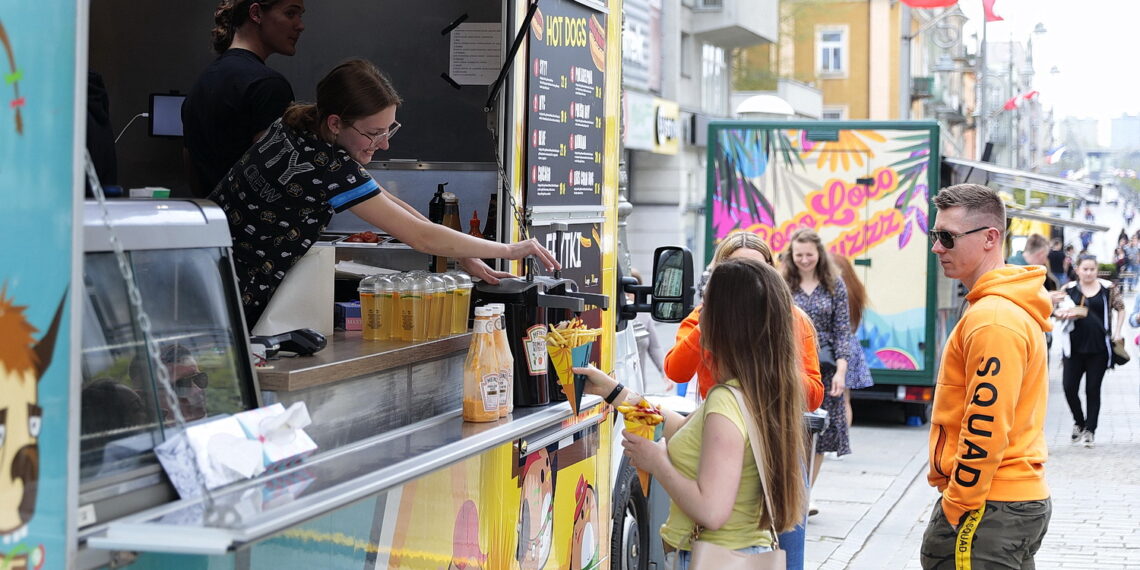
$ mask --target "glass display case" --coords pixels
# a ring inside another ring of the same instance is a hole
[[[151,450],[175,432],[174,404],[188,424],[257,407],[259,397],[230,257],[230,235],[221,210],[208,201],[110,201],[108,212],[138,294],[157,359],[150,356],[140,317],[112,246],[101,209],[92,201],[86,207],[82,338],[80,363],[81,377],[80,465],[81,506],[94,509],[96,523],[165,501],[173,496]],[[166,395],[158,386],[157,366],[165,367],[176,397]],[[133,501],[117,501],[126,493],[143,493]]]

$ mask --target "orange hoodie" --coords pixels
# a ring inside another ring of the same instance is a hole
[[[942,492],[942,509],[949,523],[960,524],[964,514],[982,507],[986,501],[1018,501],[1041,500],[1050,496],[1043,474],[1047,451],[1043,432],[1048,387],[1045,331],[1051,330],[1050,315],[1053,306],[1043,287],[1045,268],[1007,266],[984,273],[968,294],[969,307],[951,333],[942,356],[931,421],[929,482]]]
[[[704,398],[715,383],[715,376],[711,370],[711,360],[700,344],[699,316],[701,307],[697,306],[681,324],[676,335],[676,344],[665,357],[664,366],[666,377],[678,383],[688,382],[696,372],[701,396]],[[823,398],[823,388],[819,368],[815,330],[809,316],[797,307],[793,305],[793,317],[796,335],[800,338],[800,358],[804,373],[803,381],[808,412],[813,411],[821,405]]]

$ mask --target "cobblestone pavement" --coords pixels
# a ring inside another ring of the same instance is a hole
[[[1036,558],[1038,568],[1091,569],[1140,568],[1140,351],[1131,341],[1139,331],[1125,327],[1133,362],[1106,374],[1102,390],[1102,407],[1095,448],[1089,449],[1069,444],[1072,421],[1061,387],[1060,355],[1054,350],[1050,367],[1050,390],[1046,429],[1050,455],[1046,469],[1054,510],[1048,533]],[[920,540],[938,493],[926,484],[927,450],[927,428],[906,427],[881,410],[871,410],[883,417],[865,418],[859,414],[850,435],[855,453],[839,460],[827,459],[812,498],[822,512],[808,521],[806,569],[917,569]]]

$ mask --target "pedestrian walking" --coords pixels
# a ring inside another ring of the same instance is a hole
[[[1046,532],[1052,508],[1043,468],[1047,453],[1043,431],[1048,387],[1044,331],[1050,330],[1052,303],[1043,287],[1045,268],[1006,266],[1002,258],[1003,233],[1007,227],[1004,203],[994,190],[977,184],[961,184],[942,189],[933,199],[938,212],[930,235],[933,250],[947,278],[960,280],[967,290],[968,308],[947,338],[939,371],[931,422],[929,483],[941,492],[922,539],[920,558],[924,569],[985,568],[1034,568],[1033,560]]]
[[[818,480],[824,453],[833,451],[838,457],[851,453],[844,395],[846,388],[846,377],[852,349],[849,339],[851,332],[847,289],[824,247],[821,238],[813,229],[801,228],[792,234],[782,267],[783,275],[789,286],[795,303],[811,317],[815,327],[819,344],[820,367],[825,393],[822,406],[828,413],[828,427],[819,435],[812,475],[812,485]],[[809,516],[818,513],[818,508],[809,505]]]
[[[1063,241],[1059,238],[1053,238],[1051,241],[1050,249],[1047,255],[1047,260],[1049,272],[1057,282],[1058,286],[1064,285],[1067,281],[1067,272],[1069,260],[1066,254],[1063,250]]]
[[[856,335],[861,323],[863,312],[868,302],[866,290],[855,272],[853,265],[846,257],[836,255],[832,258],[846,287],[848,294],[848,303],[851,327],[851,333],[848,337],[851,349],[851,358],[849,362],[846,378],[846,389],[843,394],[848,427],[852,426],[853,418],[853,411],[851,403],[851,390],[864,389],[873,386],[874,382],[866,360],[863,348]]]
[[[666,568],[688,569],[697,540],[747,554],[770,552],[776,543],[773,531],[788,532],[803,520],[807,492],[803,476],[805,461],[803,414],[805,403],[789,290],[774,268],[752,259],[730,259],[713,268],[701,316],[701,343],[711,356],[717,382],[699,408],[687,417],[663,409],[665,442],[655,442],[624,430],[622,446],[636,468],[649,472],[670,496],[669,516],[660,531],[666,554]],[[639,401],[641,397],[593,367],[573,369],[588,378],[587,393],[603,396],[610,404]],[[754,318],[740,319],[740,305],[759,307]],[[760,462],[752,451],[755,444],[762,452]],[[755,442],[750,437],[754,431],[760,434]],[[737,404],[742,395],[744,406]]]
[[[1092,448],[1094,444],[1101,403],[1101,385],[1107,369],[1113,367],[1112,354],[1112,342],[1121,337],[1125,306],[1117,289],[1111,281],[1098,279],[1096,257],[1082,255],[1077,264],[1078,281],[1067,284],[1062,290],[1066,296],[1054,314],[1064,323],[1060,330],[1063,361],[1063,388],[1074,422],[1070,442]],[[1085,380],[1085,408],[1083,411],[1079,391],[1082,375]]]

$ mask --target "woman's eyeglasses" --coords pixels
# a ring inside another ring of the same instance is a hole
[[[391,139],[402,126],[399,122],[393,122],[384,132],[372,135],[370,135],[361,131],[352,124],[347,125],[352,129],[369,140],[371,146],[378,146],[382,141]]]
[[[955,239],[987,229],[991,226],[985,226],[973,229],[963,233],[957,234],[944,230],[930,230],[928,233],[930,241],[940,243],[946,249],[953,249],[955,245]]]

